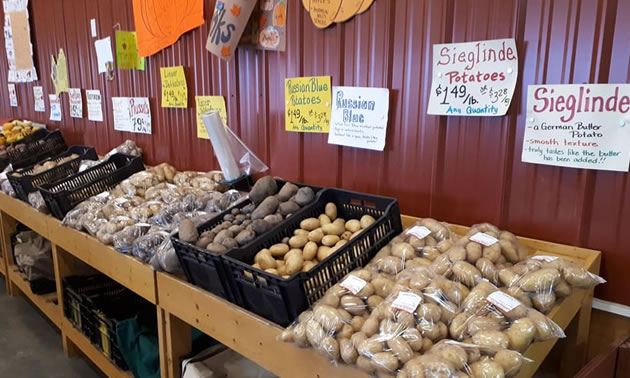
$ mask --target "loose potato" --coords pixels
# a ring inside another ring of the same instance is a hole
[[[345,229],[350,232],[353,233],[358,231],[362,229],[361,225],[359,220],[353,219],[348,221],[345,224]]]
[[[320,214],[320,215],[318,218],[320,222],[320,226],[324,226],[323,225],[332,223],[332,221],[328,216],[324,214]]]
[[[320,225],[320,221],[316,218],[309,218],[302,220],[300,223],[300,228],[303,229],[307,231],[311,231],[316,229],[321,226]]]
[[[301,270],[303,272],[307,272],[311,270],[316,264],[312,261],[304,261],[304,263]]]
[[[360,221],[360,225],[362,229],[364,229],[368,227],[375,222],[375,220],[372,216],[368,215],[365,215],[361,217]]]
[[[290,255],[290,256],[286,261],[286,274],[290,276],[297,272],[299,272],[302,268],[303,262],[304,262],[301,251],[296,249],[297,253]]]
[[[269,249],[271,256],[278,257],[283,257],[289,250],[290,249],[288,245],[282,243],[278,243],[271,246]]]
[[[304,246],[302,251],[303,259],[308,261],[309,260],[313,260],[317,254],[318,248],[317,244],[315,242],[309,241]]]
[[[340,240],[339,236],[335,235],[327,235],[322,238],[321,243],[325,246],[326,246],[330,247],[335,246],[336,243],[340,241]]]
[[[333,221],[337,218],[337,208],[335,204],[331,202],[330,202],[326,204],[325,209],[325,215],[328,216],[329,219]]]
[[[316,243],[320,243],[324,236],[324,234],[321,228],[316,228],[308,233],[308,240]]]
[[[325,246],[321,246],[318,248],[317,255],[317,259],[320,261],[322,261],[332,254],[334,251],[329,247]]]
[[[268,253],[270,252],[265,252],[265,249],[257,254],[258,261],[257,262],[263,270],[272,269],[276,268],[277,267],[277,263],[275,259]]]
[[[307,237],[303,235],[298,235],[291,237],[289,240],[289,244],[291,248],[303,248],[304,246],[309,241]]]
[[[473,377],[478,378],[500,378],[505,377],[505,373],[501,365],[491,360],[480,360],[470,365],[470,369]]]
[[[339,236],[343,234],[344,231],[345,233],[345,225],[343,224],[333,222],[333,223],[325,225],[322,226],[322,230],[325,235],[335,235]]]
[[[265,269],[264,271],[271,274],[278,275],[279,275],[279,273],[277,269],[270,268],[272,269]]]

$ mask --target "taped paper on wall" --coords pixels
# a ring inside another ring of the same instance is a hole
[[[92,121],[103,122],[102,103],[102,98],[99,90],[86,90],[87,105],[88,113],[88,120]]]
[[[3,8],[5,15],[4,29],[5,45],[9,69],[8,74],[8,82],[30,82],[38,80],[37,72],[33,60],[33,49],[30,34],[28,7],[28,0],[3,0]]]
[[[41,86],[34,86],[33,88],[34,102],[35,111],[38,112],[45,112],[45,102],[44,98],[43,89]]]
[[[81,89],[77,88],[69,88],[70,112],[72,118],[82,118],[83,116],[82,96]]]
[[[138,133],[151,134],[151,116],[149,99],[145,97],[113,97],[112,99],[114,122],[114,130]]]
[[[49,94],[50,110],[50,120],[53,121],[61,121],[62,117],[62,113],[61,104],[60,98],[57,95],[53,94]]]

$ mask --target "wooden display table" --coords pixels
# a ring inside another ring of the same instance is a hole
[[[151,267],[102,244],[87,234],[62,226],[57,219],[40,213],[25,203],[0,193],[0,218],[2,231],[3,263],[10,296],[22,293],[32,301],[61,331],[64,349],[70,357],[81,351],[106,374],[113,377],[127,377],[130,373],[119,370],[79,332],[70,323],[63,315],[62,278],[74,273],[78,259],[105,274],[156,305],[158,324],[161,372],[162,377],[180,378],[180,358],[191,352],[191,327],[195,327],[277,375],[284,377],[368,377],[358,369],[344,365],[334,366],[311,349],[304,349],[276,340],[283,328],[188,283],[184,279],[163,273],[155,273]],[[51,241],[57,286],[57,293],[45,296],[37,296],[32,293],[28,284],[17,270],[12,258],[10,236],[15,230],[16,221],[24,224]],[[563,343],[561,376],[572,376],[584,364],[593,295],[592,290],[575,290],[572,295],[559,302],[549,315],[567,334],[568,342]],[[561,256],[577,263],[595,273],[599,273],[601,253],[597,251],[519,237],[520,244],[526,247],[530,255],[541,254]],[[556,339],[534,344],[524,354],[535,362],[525,366],[520,375],[524,377],[531,376],[538,368],[555,344]],[[456,234],[466,234],[467,227],[450,226]],[[402,216],[404,228],[418,218]]]

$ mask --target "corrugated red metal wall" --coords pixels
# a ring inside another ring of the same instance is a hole
[[[433,217],[460,224],[490,221],[525,236],[599,249],[604,251],[602,273],[610,282],[598,289],[598,297],[630,305],[630,253],[625,246],[630,244],[630,210],[628,174],[524,164],[520,162],[527,84],[628,82],[630,78],[628,38],[630,34],[630,0],[377,0],[369,11],[344,24],[317,31],[298,0],[289,0],[287,52],[280,53],[241,48],[231,63],[221,62],[204,49],[209,23],[185,35],[174,45],[148,59],[146,71],[117,71],[114,82],[98,75],[89,19],[96,18],[99,38],[113,36],[117,24],[124,30],[134,29],[131,0],[31,0],[31,23],[38,71],[45,93],[51,93],[50,56],[62,47],[67,54],[70,86],[103,91],[105,123],[70,119],[67,94],[62,96],[63,122],[47,122],[48,113],[35,113],[31,84],[17,84],[20,107],[11,109],[6,91],[7,64],[4,52],[0,61],[0,114],[37,120],[62,128],[69,142],[96,145],[100,154],[127,138],[135,139],[145,150],[148,163],[170,161],[179,168],[194,169],[218,168],[208,141],[196,139],[194,95],[224,95],[227,101],[229,124],[270,167],[272,173],[293,180],[396,196],[407,214]],[[508,116],[495,118],[428,116],[426,110],[431,74],[432,44],[512,37],[517,41],[520,63],[520,79]],[[386,151],[378,152],[327,145],[327,134],[301,135],[284,131],[284,77],[330,75],[334,85],[389,87],[392,96]],[[111,96],[149,96],[152,102],[153,135],[126,134],[112,130]],[[183,65],[189,82],[189,109],[160,109],[160,66]],[[206,1],[206,21],[211,18],[214,1]]]

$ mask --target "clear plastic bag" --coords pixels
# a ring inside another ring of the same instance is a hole
[[[136,221],[146,223],[152,217],[158,214],[164,205],[162,201],[150,200],[136,207],[131,208],[129,212],[129,216]]]
[[[148,232],[151,227],[148,223],[138,223],[126,227],[120,231],[114,234],[113,239],[113,245],[116,250],[124,254],[131,254],[133,249],[134,243],[138,238],[144,235]]]
[[[121,153],[134,156],[141,156],[143,152],[141,148],[137,146],[135,142],[131,140],[127,140],[109,152],[108,152],[102,160],[108,159],[112,155],[117,153]]]
[[[43,278],[54,281],[54,275],[53,262],[50,242],[33,231],[26,231],[17,233],[16,238],[17,243],[14,247],[14,251],[16,263],[19,268],[25,275],[28,280],[34,280]]]
[[[16,198],[16,194],[13,187],[12,186],[8,179],[3,179],[0,184],[0,188],[2,192],[9,196],[13,198]]]
[[[523,260],[527,257],[527,251],[519,246],[516,236],[510,232],[500,230],[495,226],[489,223],[483,223],[472,226],[467,234],[456,242],[454,248],[450,253],[458,255],[462,254],[465,256],[465,260],[471,264],[475,265],[478,259],[483,257],[489,260],[494,264],[513,264]]]
[[[526,260],[507,268],[502,269],[495,272],[501,285],[508,287],[507,292],[524,293],[529,297],[534,308],[544,313],[548,313],[553,307],[558,299],[569,296],[575,288],[590,288],[606,282],[604,279],[590,272],[581,266],[556,256],[537,255],[531,256]]]
[[[114,240],[114,235],[119,231],[123,230],[125,227],[133,225],[135,222],[130,217],[124,216],[116,216],[106,223],[101,226],[97,232],[96,236],[99,241],[104,244],[109,245],[113,244]]]
[[[134,241],[132,253],[136,258],[145,263],[149,263],[155,254],[157,250],[160,246],[165,240],[170,238],[169,232],[156,230],[157,231],[151,231],[144,235],[139,237]]]
[[[177,174],[177,170],[171,165],[165,162],[148,169],[151,172],[157,176],[160,182],[167,182],[172,183],[176,174]]]
[[[375,268],[379,271],[394,275],[399,273],[408,267],[427,267],[431,265],[435,259],[451,247],[453,242],[451,233],[447,225],[430,218],[425,218],[419,220],[411,226],[406,229],[378,252],[369,265]]]
[[[169,237],[166,237],[163,241],[157,248],[154,255],[152,257],[150,263],[155,270],[159,271],[163,271],[171,273],[181,273],[182,269],[173,246],[172,245],[170,236],[171,236],[175,233],[171,233]]]
[[[37,191],[29,193],[28,196],[28,201],[30,205],[36,209],[36,210],[45,214],[48,214],[49,212],[48,208],[43,197],[41,193],[37,190]]]
[[[544,341],[554,338],[561,338],[565,336],[563,330],[550,319],[538,311],[525,305],[516,298],[502,291],[487,281],[482,281],[472,289],[462,304],[463,312],[457,315],[452,321],[449,328],[450,338],[457,340],[462,340],[468,343],[485,346],[507,348],[512,350],[523,351],[534,341]]]

